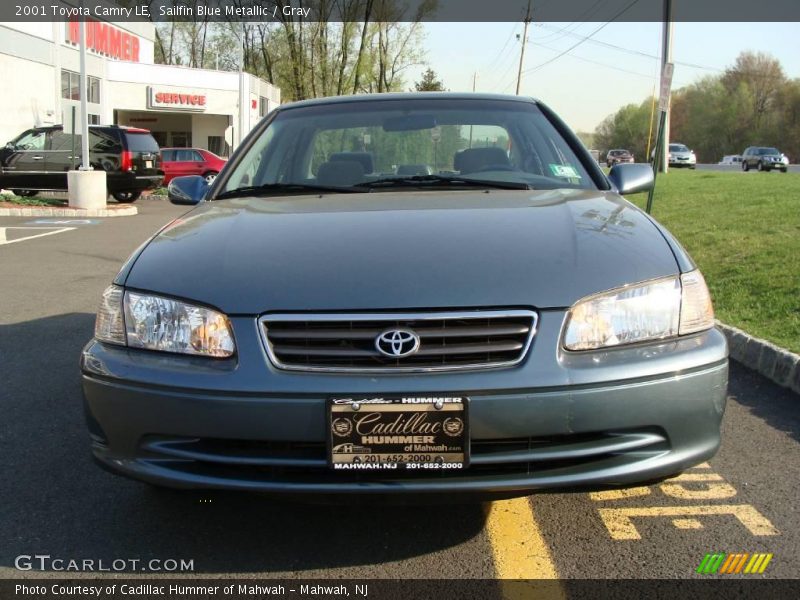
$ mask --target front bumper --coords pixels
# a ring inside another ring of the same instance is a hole
[[[670,157],[668,161],[669,166],[674,167],[696,167],[696,157]]]
[[[525,362],[518,367],[480,372],[385,376],[287,373],[275,370],[262,355],[247,354],[230,361],[211,361],[130,350],[89,342],[82,355],[83,387],[94,456],[101,465],[117,473],[157,484],[182,488],[220,488],[289,493],[336,493],[463,492],[522,493],[537,489],[629,485],[665,477],[710,458],[717,451],[727,385],[727,348],[724,337],[715,330],[666,343],[588,353],[554,353],[548,343],[560,336],[561,315],[542,313],[540,328]],[[330,395],[398,392],[403,394],[445,392],[470,396],[471,466],[464,471],[397,474],[331,471],[326,464],[325,404]],[[236,330],[240,349],[256,341],[257,332],[241,326]]]
[[[158,174],[153,174],[143,175],[130,172],[126,173],[121,173],[109,174],[107,181],[107,187],[111,193],[120,192],[138,192],[150,189],[154,189],[162,185],[164,177],[163,172],[159,171]]]

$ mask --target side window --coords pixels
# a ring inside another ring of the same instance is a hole
[[[72,151],[74,141],[74,148],[79,152],[81,145],[81,136],[77,135],[74,136],[70,133],[66,133],[59,130],[55,130],[51,133],[50,146],[50,150],[55,151]]]
[[[175,151],[173,150],[163,150],[161,153],[162,157],[162,161],[167,162],[173,162],[175,159]]]
[[[204,161],[203,157],[200,153],[196,151],[192,151],[192,160],[196,162],[202,162]]]
[[[193,161],[192,151],[186,150],[176,150],[176,161],[181,162],[189,162]]]
[[[30,130],[18,138],[14,144],[17,150],[28,151],[44,150],[46,146],[46,140],[47,136],[45,131],[39,130]]]
[[[96,153],[116,153],[121,152],[121,147],[117,139],[111,135],[101,130],[90,130],[89,138],[90,150]]]

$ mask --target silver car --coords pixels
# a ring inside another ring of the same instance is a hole
[[[94,335],[80,358],[91,448],[98,463],[111,471],[157,485],[185,488],[220,488],[309,494],[346,493],[522,495],[537,489],[624,486],[665,478],[712,457],[719,446],[728,375],[727,342],[715,327],[709,291],[698,268],[670,233],[623,197],[652,187],[652,168],[638,164],[615,165],[607,177],[569,128],[545,105],[533,99],[490,95],[428,93],[369,95],[311,100],[279,107],[250,134],[210,187],[202,177],[175,178],[168,189],[172,202],[197,206],[156,234],[128,260],[102,296]],[[407,175],[396,165],[429,165],[431,173]]]
[[[670,143],[669,145],[668,162],[669,166],[678,168],[687,167],[691,169],[695,169],[697,160],[694,152],[685,145],[680,143]]]

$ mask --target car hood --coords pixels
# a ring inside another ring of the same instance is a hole
[[[668,153],[674,157],[685,158],[689,158],[693,155],[692,154],[691,152],[681,151],[671,151]]]
[[[256,314],[268,311],[333,310],[472,307],[567,307],[584,296],[623,285],[678,273],[677,263],[664,237],[646,215],[614,193],[594,191],[472,191],[390,192],[268,198],[247,198],[205,202],[171,224],[154,237],[128,269],[125,286],[207,303],[230,314]]]

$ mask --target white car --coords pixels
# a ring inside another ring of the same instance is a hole
[[[695,169],[696,165],[696,157],[695,153],[683,144],[677,143],[670,143],[669,146],[668,163],[670,167],[688,167],[691,169]]]

